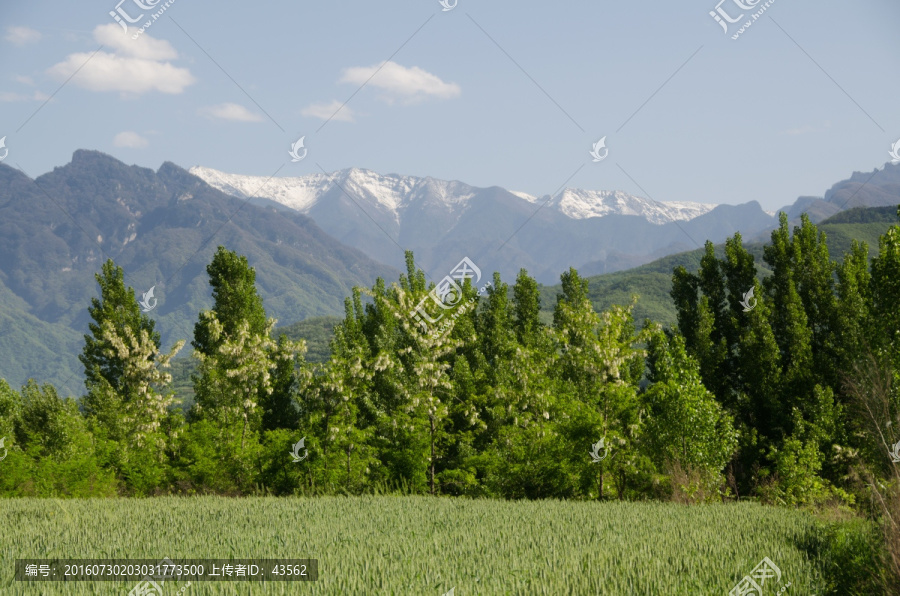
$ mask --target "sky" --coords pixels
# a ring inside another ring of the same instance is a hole
[[[900,4],[893,0],[841,1],[691,0],[676,2],[574,0],[567,2],[440,0],[361,2],[336,1],[198,2],[155,0],[5,1],[0,8],[0,138],[5,136],[4,161],[34,178],[69,162],[75,149],[97,149],[127,163],[155,169],[168,160],[186,168],[201,165],[237,174],[295,176],[359,167],[380,172],[458,180],[479,187],[497,186],[538,196],[557,193],[564,187],[623,191],[657,200],[736,204],[755,200],[770,211],[792,203],[799,196],[817,196],[854,172],[882,168],[900,134],[900,35]],[[293,162],[289,150],[303,136],[302,160]],[[589,151],[603,137],[602,160],[595,162]],[[137,21],[126,31],[110,13]],[[711,12],[737,21],[725,30]]]

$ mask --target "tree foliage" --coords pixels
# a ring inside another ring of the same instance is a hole
[[[51,386],[29,382],[19,392],[0,382],[0,429],[11,447],[0,489],[5,494],[153,494],[163,492],[350,494],[379,491],[509,498],[620,499],[675,498],[693,500],[754,497],[785,505],[817,504],[829,499],[858,504],[873,495],[857,479],[891,482],[884,447],[896,430],[880,426],[880,443],[868,436],[872,415],[854,406],[865,382],[847,383],[847,373],[870,361],[885,375],[881,416],[893,420],[900,411],[900,225],[885,232],[871,261],[865,243],[853,243],[840,263],[829,258],[827,236],[804,216],[792,231],[783,215],[762,255],[769,274],[763,277],[738,233],[719,252],[707,242],[695,272],[680,266],[673,271],[671,297],[679,316],[672,329],[649,323],[635,329],[633,302],[595,310],[588,283],[573,268],[563,273],[550,324],[541,318],[541,287],[522,269],[510,287],[495,273],[489,282],[474,276],[430,283],[408,253],[406,272],[395,282],[354,289],[337,324],[324,362],[306,363],[304,342],[273,336],[274,320],[267,318],[248,259],[220,246],[208,267],[214,307],[199,314],[193,337],[195,405],[186,413],[178,407],[166,368],[182,344],[163,354],[152,320],[140,310],[120,268],[110,261],[102,265],[82,357],[88,389],[80,404],[59,398]],[[92,479],[91,490],[71,476],[77,469]]]

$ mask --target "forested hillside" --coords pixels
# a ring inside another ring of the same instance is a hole
[[[153,288],[158,305],[153,312],[166,347],[189,335],[197,312],[211,304],[202,268],[215,251],[214,237],[246,255],[259,270],[259,290],[271,315],[287,323],[315,316],[341,315],[343,299],[354,285],[372,284],[377,276],[395,276],[396,272],[325,234],[311,219],[295,212],[254,205],[217,191],[172,163],[165,163],[156,171],[127,164],[97,151],[76,150],[70,163],[34,179],[0,162],[0,375],[19,385],[32,377],[55,383],[64,394],[80,395],[83,389],[81,369],[75,357],[89,321],[86,305],[95,290],[94,274],[105,259],[113,257],[139,295]]]

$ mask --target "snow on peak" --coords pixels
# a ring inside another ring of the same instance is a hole
[[[460,182],[393,174],[383,175],[366,169],[350,168],[330,174],[312,174],[296,177],[278,177],[250,176],[231,174],[206,167],[195,166],[188,171],[220,191],[242,198],[253,197],[267,198],[307,214],[322,196],[337,185],[348,194],[393,214],[393,218],[399,223],[407,207],[425,202],[459,216],[479,189]],[[640,216],[655,224],[663,224],[678,220],[689,220],[711,211],[716,205],[688,202],[662,203],[628,194],[622,191],[596,191],[566,188],[547,205],[572,219],[582,219],[616,214]],[[536,204],[540,201],[536,196],[517,191],[509,192],[527,203]]]
[[[535,203],[539,200],[537,197],[520,191],[508,191],[512,194],[531,203]]]
[[[660,225],[678,220],[687,221],[713,210],[717,205],[689,202],[669,202],[663,203],[631,195],[622,191],[596,191],[566,188],[553,201],[559,211],[573,219],[583,219],[593,217],[601,217],[612,214],[641,216],[652,223]]]
[[[211,186],[225,193],[242,198],[253,197],[267,198],[302,212],[306,212],[332,183],[327,175],[315,174],[301,177],[271,178],[263,176],[255,176],[231,174],[210,168],[195,166],[188,171]]]
[[[352,196],[361,198],[393,213],[398,218],[403,210],[411,204],[428,197],[433,197],[451,210],[466,203],[474,195],[473,188],[460,182],[439,180],[429,177],[422,178],[392,174],[384,175],[364,169],[350,168],[330,174],[314,174],[295,177],[268,178],[260,176],[249,176],[225,173],[211,168],[196,166],[190,168],[190,172],[218,190],[234,196],[267,198],[304,213],[308,212],[327,191],[336,186]]]

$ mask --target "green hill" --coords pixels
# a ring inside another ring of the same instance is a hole
[[[330,357],[330,344],[334,327],[344,319],[338,317],[326,316],[324,317],[314,317],[289,325],[274,329],[273,334],[276,338],[283,333],[291,340],[296,341],[302,339],[306,340],[307,350],[305,357],[308,362],[322,363],[327,361]]]
[[[639,325],[647,318],[668,326],[676,325],[676,314],[670,295],[673,268],[680,265],[691,271],[697,271],[703,254],[702,248],[692,251],[671,255],[630,270],[588,277],[589,295],[596,309],[603,310],[613,305],[625,305],[630,303],[633,295],[639,296],[634,311],[635,320]],[[830,255],[835,261],[841,261],[854,239],[867,243],[871,258],[877,249],[878,237],[897,221],[897,207],[878,207],[874,208],[855,208],[838,214],[818,224],[818,229],[826,234]],[[551,319],[557,296],[561,291],[561,285],[541,287],[542,318],[548,323]],[[770,273],[763,259],[763,242],[744,245],[754,257],[760,277],[765,277]],[[720,256],[724,254],[724,244],[716,245],[716,253]]]

